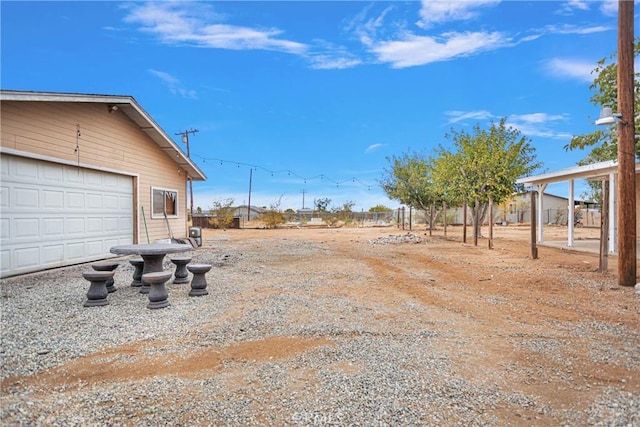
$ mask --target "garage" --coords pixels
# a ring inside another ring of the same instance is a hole
[[[1,182],[0,189],[2,214],[0,220],[2,245],[1,250],[1,278],[51,268],[91,261],[104,258],[112,245],[133,243],[134,207],[133,177],[101,170],[79,167],[69,163],[60,163],[42,159],[3,154],[1,158]]]

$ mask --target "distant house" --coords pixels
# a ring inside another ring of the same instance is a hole
[[[97,95],[0,90],[0,113],[2,120],[0,148],[1,172],[0,206],[1,240],[1,277],[100,259],[109,256],[110,247],[117,244],[142,243],[169,238],[170,230],[176,238],[188,236],[186,187],[189,180],[202,181],[207,177],[140,105],[131,96]]]
[[[258,219],[267,209],[264,207],[242,205],[234,208],[234,217],[240,219],[241,221],[254,220]]]

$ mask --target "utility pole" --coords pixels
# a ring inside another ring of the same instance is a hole
[[[247,221],[250,221],[251,207],[251,202],[252,182],[252,174],[253,168],[250,168],[249,187],[249,193],[247,211]]]
[[[304,211],[305,207],[305,195],[307,191],[305,190],[307,189],[303,189],[301,190],[302,196],[302,208]]]
[[[187,156],[190,160],[189,134],[194,134],[199,131],[196,129],[190,129],[183,132],[179,132],[175,135],[181,135],[182,142],[186,144],[187,152]],[[191,177],[188,177],[189,182],[190,198],[190,212],[193,219],[194,206],[193,199],[193,190],[192,181]]]
[[[618,94],[618,112],[621,116],[618,122],[618,269],[618,285],[623,286],[634,286],[636,282],[636,275],[637,263],[636,259],[637,243],[635,172],[635,133],[634,92],[634,0],[618,0],[618,68],[617,72]]]

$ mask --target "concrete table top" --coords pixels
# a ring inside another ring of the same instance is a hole
[[[137,254],[140,255],[165,255],[169,253],[185,252],[193,249],[191,245],[183,244],[158,243],[156,244],[141,244],[121,245],[117,245],[110,248],[110,252],[114,254],[125,255]]]

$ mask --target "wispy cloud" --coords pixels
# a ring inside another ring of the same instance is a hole
[[[449,117],[447,124],[451,124],[464,121],[470,120],[474,120],[476,121],[481,120],[485,121],[494,118],[494,117],[490,112],[485,110],[469,111],[459,111],[445,111],[445,115]]]
[[[568,118],[568,114],[557,114],[539,113],[520,114],[516,114],[508,116],[508,124],[519,130],[524,135],[528,137],[537,137],[553,139],[560,139],[565,140],[571,138],[573,134],[555,129],[557,126],[561,126],[567,122]]]
[[[157,77],[168,87],[169,91],[173,94],[178,95],[184,98],[196,99],[197,97],[196,91],[185,88],[181,83],[179,79],[165,72],[152,69],[149,69],[148,72]]]
[[[169,44],[237,50],[253,49],[258,50],[271,50],[297,54],[302,54],[308,49],[307,45],[280,37],[284,32],[276,28],[254,28],[223,23],[225,17],[214,12],[210,6],[202,3],[191,3],[176,1],[162,2],[133,3],[126,6],[128,14],[124,17],[124,22],[140,25],[140,31],[152,34],[159,38],[162,42]]]
[[[596,66],[596,62],[585,60],[578,60],[558,58],[553,58],[545,62],[543,66],[547,73],[557,78],[564,78],[573,79],[584,82],[592,82],[595,76],[591,73]]]
[[[478,13],[476,9],[489,6],[496,6],[501,0],[477,0],[455,1],[444,1],[422,0],[422,4],[420,12],[420,19],[417,24],[419,27],[426,28],[434,24],[442,23],[446,22],[473,19],[477,17]]]
[[[390,63],[393,68],[402,68],[449,60],[458,57],[467,56],[481,52],[498,48],[509,44],[509,40],[505,38],[503,34],[496,32],[478,32],[456,33],[445,33],[439,37],[423,36],[408,34],[401,40],[389,41],[383,41],[371,47],[371,51],[376,54],[380,61]]]
[[[365,149],[365,153],[367,154],[378,150],[385,146],[385,144],[377,143],[369,146]]]
[[[535,113],[519,114],[508,115],[507,119],[507,124],[519,130],[524,135],[528,137],[537,137],[553,139],[566,139],[571,138],[571,134],[567,132],[556,130],[556,128],[565,125],[569,118],[567,114],[553,114],[538,112]],[[447,124],[461,123],[469,121],[483,125],[492,120],[495,120],[502,116],[494,114],[487,110],[465,111],[456,111],[446,111],[445,115],[449,117]]]

